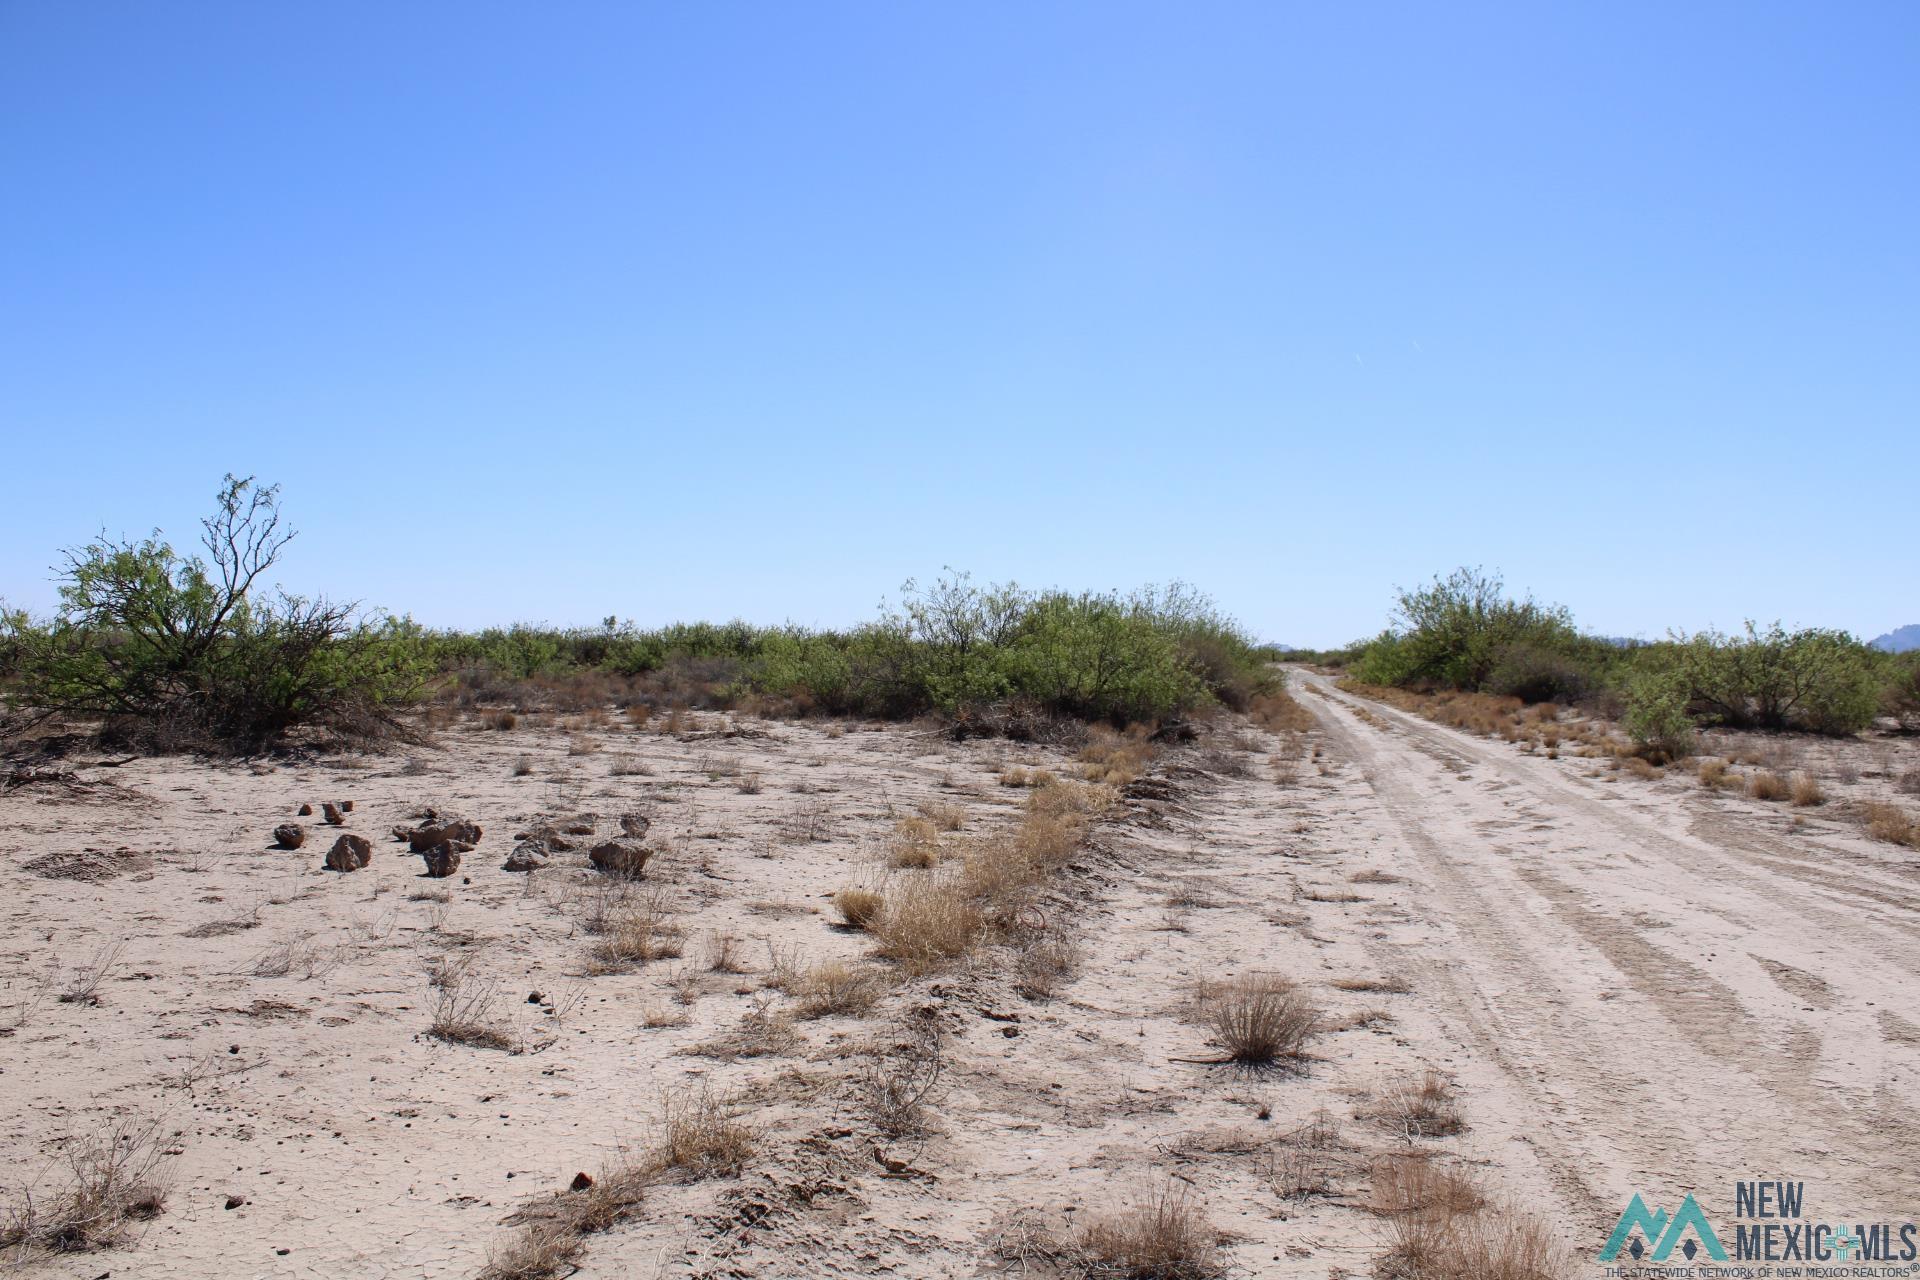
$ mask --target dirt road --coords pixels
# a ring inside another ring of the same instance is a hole
[[[1516,1163],[1511,1176],[1536,1180],[1552,1211],[1608,1226],[1634,1191],[1666,1205],[1695,1190],[1710,1213],[1730,1214],[1735,1178],[1803,1179],[1812,1212],[1848,1221],[1912,1217],[1920,1184],[1913,1158],[1920,1141],[1920,871],[1910,853],[1868,843],[1839,821],[1812,820],[1796,830],[1785,811],[1672,781],[1655,785],[1617,776],[1586,760],[1527,755],[1334,690],[1324,677],[1297,673],[1334,750],[1360,767],[1366,789],[1345,795],[1351,839],[1425,883],[1414,918],[1375,939],[1385,964],[1420,974],[1419,988],[1465,1057],[1457,1068],[1480,1126],[1503,1126],[1535,1159]]]

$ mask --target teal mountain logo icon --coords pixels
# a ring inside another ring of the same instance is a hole
[[[1613,1262],[1624,1249],[1636,1262],[1651,1248],[1651,1262],[1667,1261],[1677,1247],[1689,1262],[1702,1250],[1713,1261],[1727,1261],[1728,1255],[1692,1194],[1686,1195],[1678,1212],[1670,1217],[1667,1210],[1651,1211],[1637,1192],[1618,1221],[1600,1255],[1601,1262]]]

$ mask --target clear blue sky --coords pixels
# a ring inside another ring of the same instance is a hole
[[[1570,607],[1586,627],[1625,635],[1777,617],[1873,633],[1920,618],[1920,9],[1911,3],[1522,5],[106,4],[0,0],[0,597],[45,609],[56,549],[108,530],[189,536],[225,470],[280,480],[299,537],[281,575],[287,587],[360,599],[442,625],[734,616],[839,625],[944,563],[1027,584],[1102,587],[1186,578],[1269,639],[1326,644],[1378,629],[1394,586],[1474,562]]]

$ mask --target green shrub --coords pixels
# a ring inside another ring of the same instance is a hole
[[[1920,722],[1920,650],[1900,654],[1883,656],[1879,662],[1883,670],[1880,708],[1882,712],[1901,721],[1904,726]]]
[[[1798,728],[1837,736],[1857,732],[1871,723],[1880,703],[1881,687],[1871,650],[1846,633],[1816,628],[1787,633],[1777,621],[1763,632],[1749,620],[1742,635],[1727,637],[1711,631],[1677,639],[1672,651],[1673,664],[1697,712],[1724,725],[1773,729]]]
[[[418,697],[427,673],[425,644],[412,624],[389,619],[358,620],[352,606],[279,594],[262,599],[253,588],[294,534],[280,525],[276,490],[227,476],[215,515],[201,522],[209,560],[182,557],[156,536],[135,543],[102,539],[66,554],[59,612],[42,628],[10,619],[6,631],[19,648],[11,699],[17,707],[101,718],[108,735],[146,747],[252,750],[269,745],[295,727],[310,726],[356,740],[404,733],[393,711]]]
[[[1457,689],[1482,691],[1506,652],[1523,647],[1538,650],[1568,649],[1578,638],[1563,607],[1541,605],[1528,598],[1516,601],[1507,598],[1500,578],[1465,567],[1418,590],[1401,590],[1394,618],[1410,676],[1396,683],[1424,680]]]
[[[1689,697],[1685,682],[1672,671],[1643,671],[1630,680],[1627,689],[1623,726],[1641,752],[1668,760],[1680,759],[1692,754],[1696,739],[1695,723],[1688,709]]]
[[[1582,661],[1570,652],[1522,642],[1508,645],[1500,651],[1484,685],[1485,692],[1516,697],[1527,703],[1551,702],[1572,704],[1584,701],[1598,691],[1601,680],[1595,664]]]

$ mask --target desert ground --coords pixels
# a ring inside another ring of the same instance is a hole
[[[1448,1170],[1494,1207],[1534,1216],[1584,1271],[1628,1197],[1723,1191],[1739,1176],[1792,1176],[1851,1219],[1910,1217],[1920,1099],[1920,863],[1841,817],[1845,788],[1883,791],[1920,761],[1911,739],[1820,748],[1859,755],[1827,806],[1802,811],[1574,755],[1551,758],[1349,696],[1320,674],[1293,671],[1304,723],[1283,733],[1226,715],[1156,752],[1127,780],[1086,784],[1077,748],[951,737],[920,727],[695,713],[655,718],[524,716],[510,729],[473,715],[436,728],[431,745],[383,755],[247,762],[74,756],[0,798],[6,965],[0,983],[0,1156],[7,1206],[55,1194],[73,1157],[106,1134],[146,1145],[165,1203],[106,1250],[19,1258],[51,1276],[479,1276],[565,1203],[577,1174],[644,1188],[558,1272],[600,1277],[1103,1275],[1080,1247],[1090,1227],[1170,1192],[1202,1215],[1225,1274],[1311,1278],[1372,1275],[1395,1230],[1386,1185],[1412,1168]],[[848,886],[889,894],[1012,834],[1047,786],[1104,787],[1075,848],[1021,908],[1019,948],[996,942],[918,975],[885,958],[834,904]],[[1265,976],[1291,983],[1317,1013],[1303,1053],[1266,1067],[1225,1063],[1205,1008],[1223,984]],[[453,876],[435,879],[390,831],[431,809],[476,820],[484,834]],[[597,874],[585,849],[639,815],[653,854],[636,880]],[[674,1160],[667,1152],[691,1115],[727,1130],[726,1158]],[[501,869],[521,833],[576,827],[532,873]],[[372,841],[371,865],[343,874],[321,864],[342,829]],[[274,848],[275,826],[306,826],[301,849]],[[351,800],[341,829],[324,822],[321,803]]]

